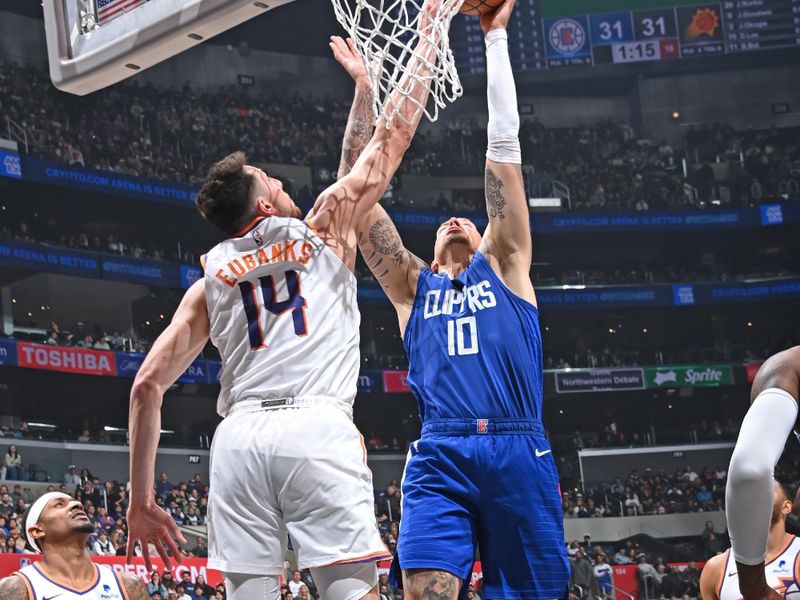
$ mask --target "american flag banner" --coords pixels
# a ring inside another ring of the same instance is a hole
[[[96,5],[98,20],[100,24],[107,22],[121,15],[137,6],[149,1],[147,0],[96,0]]]

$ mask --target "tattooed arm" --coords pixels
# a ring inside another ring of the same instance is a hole
[[[514,7],[514,0],[507,0],[497,11],[481,17],[481,26],[486,36],[489,121],[487,158],[485,176],[486,201],[489,224],[484,234],[481,250],[510,289],[518,295],[536,305],[536,300],[530,276],[532,248],[527,201],[522,177],[520,144],[518,135],[519,125],[515,84],[509,58],[506,28]]]
[[[529,221],[529,214],[520,165],[495,162],[489,159],[486,163],[485,180],[486,205],[489,222],[484,234],[480,250],[491,262],[509,288],[515,293],[535,305],[536,301],[530,274],[532,255],[532,245]]]
[[[397,229],[382,206],[376,205],[357,226],[358,246],[369,268],[382,287],[397,311],[401,335],[403,334],[413,305],[419,273],[428,265],[405,248]]]
[[[408,72],[399,82],[398,91],[393,93],[389,102],[400,109],[389,129],[383,116],[379,120],[374,133],[350,172],[320,195],[306,220],[317,232],[320,237],[343,261],[350,269],[354,268],[357,243],[356,227],[361,221],[380,200],[411,142],[422,116],[417,106],[426,104],[429,96],[433,65],[437,59],[436,46],[438,30],[430,34],[430,20],[420,18],[420,27],[427,31],[427,35],[421,36],[409,59],[406,68]],[[464,0],[426,0],[427,14],[439,11],[451,11]]]
[[[345,131],[338,175],[339,180],[347,175],[351,170],[372,136],[374,130],[372,109],[373,93],[363,62],[352,40],[348,38],[346,42],[340,37],[332,36],[330,44],[335,58],[345,69],[355,82],[355,94]]]
[[[0,581],[0,600],[29,600],[29,596],[26,585],[23,581],[21,576],[17,575],[12,575],[1,580]]]
[[[128,597],[131,600],[149,600],[150,596],[147,591],[147,589],[143,582],[137,577],[123,572],[120,577]]]

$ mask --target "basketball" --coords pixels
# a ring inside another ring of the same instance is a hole
[[[495,10],[505,2],[505,0],[466,0],[460,9],[461,13],[473,15],[480,15],[489,13]]]

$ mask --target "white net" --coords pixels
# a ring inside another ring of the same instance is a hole
[[[439,111],[462,95],[463,91],[449,43],[449,26],[464,0],[332,0],[336,17],[354,41],[363,61],[373,88],[373,110],[376,121],[382,115],[388,128],[401,111],[407,101],[417,106],[412,120],[417,118],[422,111],[430,121],[437,121]],[[430,101],[425,105],[415,98],[414,91],[420,83],[431,87]],[[435,52],[415,52],[421,42],[430,44]]]

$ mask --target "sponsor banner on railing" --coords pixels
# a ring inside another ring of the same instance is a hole
[[[763,363],[761,361],[756,363],[749,363],[745,365],[745,373],[747,382],[752,383],[754,380],[759,370]]]
[[[362,370],[359,375],[357,386],[358,393],[370,393],[383,391],[383,372],[379,370]]]
[[[210,370],[208,366],[208,361],[201,359],[197,359],[192,363],[178,380],[181,383],[210,383],[209,376]]]
[[[139,259],[119,257],[102,254],[101,259],[101,271],[103,279],[132,283],[138,283],[159,286],[179,287],[183,283],[180,276],[181,264],[147,259]]]
[[[143,200],[178,205],[190,208],[194,206],[194,201],[197,191],[192,187],[172,182],[142,178],[108,171],[103,171],[45,160],[25,155],[22,160],[22,173],[25,180],[77,189],[121,196]]]
[[[538,287],[536,291],[539,305],[544,308],[556,310],[685,306],[716,304],[769,302],[800,298],[800,276],[750,282],[633,285]],[[108,254],[50,247],[45,245],[11,239],[0,239],[0,265],[45,272],[49,272],[180,289],[188,288],[203,275],[199,267],[155,260],[126,258]],[[389,304],[381,287],[371,284],[365,284],[358,287],[358,300],[363,304]]]
[[[0,238],[0,265],[42,271],[98,278],[99,274],[99,254],[90,252],[49,247],[41,244],[6,238]]]
[[[581,286],[581,290],[575,287],[555,288],[537,288],[536,293],[538,304],[543,307],[565,309],[603,308],[657,306],[669,306],[672,300],[671,291],[668,286],[600,286],[592,288],[588,288]]]
[[[0,366],[16,366],[17,364],[16,340],[0,339]]]
[[[578,393],[612,391],[643,390],[645,385],[643,368],[615,368],[613,369],[572,369],[555,372],[555,384],[557,393]]]
[[[716,387],[733,385],[733,373],[730,365],[703,365],[699,366],[669,366],[645,369],[646,388],[674,388],[697,387]]]
[[[63,347],[23,342],[17,342],[17,358],[19,366],[23,367],[53,371],[102,376],[116,376],[116,371],[115,353],[108,351],[103,351],[74,347]]]
[[[383,371],[383,387],[385,392],[390,393],[406,393],[410,392],[407,381],[408,373],[407,371]]]
[[[183,572],[190,572],[190,578],[193,582],[198,575],[203,575],[207,584],[213,587],[224,582],[220,572],[207,568],[207,559],[191,558],[184,557],[181,565],[175,565],[172,569],[173,579],[180,582]],[[141,558],[134,558],[132,564],[128,565],[124,556],[90,556],[91,560],[97,564],[111,565],[114,570],[121,573],[126,573],[137,576],[144,581],[149,581],[150,577]],[[13,553],[9,554],[0,554],[0,578],[6,577],[23,567],[42,559],[42,555],[36,554]],[[163,564],[157,557],[153,557],[154,566],[158,565],[159,573],[163,572]]]

